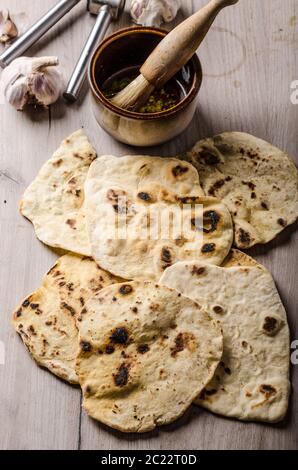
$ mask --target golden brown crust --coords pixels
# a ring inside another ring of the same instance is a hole
[[[103,288],[119,280],[98,267],[94,261],[90,258],[72,254],[68,254],[60,258],[44,277],[41,287],[21,303],[13,314],[13,324],[32,356],[38,364],[49,369],[54,374],[71,383],[78,383],[75,371],[75,363],[78,346],[78,333],[76,322],[89,297],[96,294]]]
[[[84,185],[87,173],[92,162],[96,157],[96,153],[83,131],[79,130],[64,140],[61,145],[51,158],[43,165],[36,178],[26,190],[20,203],[20,212],[33,223],[37,237],[44,243],[55,248],[59,248],[88,256],[91,255],[85,222],[84,201]]]
[[[226,132],[208,139],[204,139],[198,142],[186,157],[197,169],[200,175],[201,184],[205,194],[216,197],[226,204],[233,218],[235,230],[235,246],[241,249],[247,249],[259,243],[267,243],[277,236],[283,229],[297,220],[298,214],[298,171],[292,159],[284,152],[265,141],[251,135],[239,132]]]
[[[79,326],[80,334],[80,351],[78,356],[76,369],[83,392],[83,406],[89,415],[111,427],[124,432],[147,432],[160,425],[171,423],[182,415],[212,376],[222,354],[222,334],[217,322],[211,320],[208,314],[192,301],[183,297],[176,291],[148,282],[136,281],[106,288],[88,302]]]

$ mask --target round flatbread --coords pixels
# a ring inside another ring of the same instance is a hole
[[[199,303],[210,312],[213,318],[220,320],[223,329],[224,343],[223,357],[212,379],[195,402],[211,411],[229,417],[233,417],[243,420],[252,420],[274,422],[282,420],[287,410],[290,386],[289,379],[289,331],[286,314],[273,280],[269,272],[264,267],[235,267],[225,268],[199,263],[185,263],[181,262],[166,270],[160,281],[161,284],[177,289],[181,293]]]
[[[179,260],[201,259],[210,263],[220,265],[229,252],[233,239],[233,229],[231,216],[225,205],[214,198],[200,197],[201,191],[198,174],[193,166],[178,159],[140,156],[129,156],[118,158],[111,156],[102,156],[91,165],[85,186],[88,229],[93,257],[99,265],[111,272],[126,279],[147,280],[158,280],[165,269]],[[189,230],[185,229],[189,223]]]
[[[119,281],[115,277],[99,268],[92,259],[75,255],[69,254],[60,258],[54,266],[45,276],[41,287],[23,301],[13,314],[13,323],[16,330],[20,335],[23,341],[38,364],[49,369],[53,373],[59,377],[71,383],[78,383],[75,368],[75,363],[78,346],[78,331],[76,325],[76,319],[89,297],[96,294],[100,289]]]
[[[152,430],[157,426],[172,422],[181,416],[210,380],[221,358],[222,352],[222,336],[220,326],[195,303],[173,290],[150,282],[135,281],[105,288],[100,294],[87,302],[79,322],[80,346],[76,369],[83,392],[83,406],[90,416],[113,428],[126,432],[144,432]]]
[[[294,163],[287,154],[267,142],[245,133],[235,132],[227,132],[211,138],[199,141],[188,155],[187,159],[196,167],[199,173],[201,185],[206,195],[216,197],[226,204],[230,211],[235,225],[235,244],[238,248],[246,249],[258,243],[267,243],[277,236],[283,229],[297,220],[298,216],[298,172]]]
[[[90,164],[96,157],[96,153],[83,130],[79,130],[64,140],[59,148],[49,160],[44,164],[36,178],[25,192],[20,204],[21,213],[32,222],[38,239],[47,245],[80,254],[90,256],[91,252],[85,222],[85,215],[83,207],[84,197],[84,184]]]

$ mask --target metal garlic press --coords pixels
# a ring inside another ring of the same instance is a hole
[[[126,0],[107,0],[103,1],[93,0],[87,0],[87,10],[93,15],[97,15],[96,22],[88,38],[63,95],[65,99],[71,102],[75,102],[78,98],[83,83],[86,77],[87,67],[92,54],[95,48],[104,37],[112,21],[116,21],[121,15],[124,9]],[[13,43],[10,47],[6,49],[0,57],[0,65],[3,69],[15,59],[19,57],[34,44],[63,17],[78,4],[82,1],[80,0],[60,0],[51,10],[42,17],[17,39]]]

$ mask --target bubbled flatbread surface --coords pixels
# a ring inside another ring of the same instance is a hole
[[[227,132],[217,136],[199,141],[189,153],[187,158],[198,170],[202,187],[206,195],[215,196],[226,204],[232,215],[235,225],[235,245],[239,248],[246,249],[258,243],[267,243],[275,237],[286,227],[296,221],[298,216],[298,173],[295,165],[288,155],[271,144],[246,133],[234,132]]]
[[[83,392],[83,406],[89,415],[111,427],[124,432],[144,432],[152,430],[157,426],[172,422],[181,416],[210,380],[221,358],[222,352],[222,334],[219,325],[194,302],[182,296],[175,291],[149,282],[135,281],[134,282],[108,287],[87,303],[79,324],[80,336],[80,351],[77,362],[77,371]]]
[[[37,237],[47,245],[84,255],[89,256],[91,252],[85,222],[85,216],[83,208],[84,196],[84,185],[87,173],[91,163],[96,157],[96,153],[82,129],[65,139],[54,154],[43,166],[35,179],[25,192],[20,205],[21,213],[33,223]]]
[[[280,421],[284,417],[287,410],[290,386],[289,381],[289,332],[286,313],[270,273],[262,266],[248,266],[224,268],[198,263],[179,263],[166,270],[160,281],[161,284],[177,289],[181,293],[199,303],[211,313],[212,318],[220,320],[222,326],[224,339],[224,350],[222,359],[211,381],[195,402],[209,410],[219,414],[244,420],[256,420],[270,422]],[[246,262],[242,256],[242,263]]]
[[[31,354],[38,364],[47,368],[57,376],[72,383],[77,383],[77,378],[74,366],[78,347],[78,331],[76,325],[76,319],[89,297],[96,294],[100,289],[118,281],[113,276],[99,268],[92,259],[72,254],[68,254],[60,258],[54,266],[44,277],[41,287],[22,302],[13,314],[13,324]]]
[[[166,158],[139,156],[129,156],[118,158],[111,156],[102,156],[91,165],[85,186],[88,231],[92,250],[92,255],[99,265],[113,273],[126,279],[137,279],[158,280],[164,269],[179,260],[190,259],[201,259],[220,265],[229,252],[233,239],[233,230],[231,216],[225,205],[214,198],[201,197],[202,192],[197,171],[192,165],[173,158]],[[112,219],[119,220],[126,217],[128,237],[111,234]],[[186,236],[179,223],[179,217],[168,218],[163,214],[176,213],[183,207],[184,220],[192,223],[192,230]],[[194,208],[202,204],[204,212],[204,231],[195,223]],[[169,234],[164,232],[167,218],[169,221]],[[145,236],[149,226],[153,237]],[[159,226],[158,219],[162,221]]]

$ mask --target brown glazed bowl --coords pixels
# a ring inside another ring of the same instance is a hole
[[[141,113],[124,110],[113,105],[104,95],[102,91],[102,85],[114,74],[128,67],[136,66],[140,67],[162,38],[166,35],[167,31],[155,28],[141,27],[131,27],[117,32],[106,38],[97,48],[91,60],[89,68],[89,81],[92,93],[93,106],[96,119],[100,126],[116,139],[124,143],[135,146],[151,146],[161,144],[175,137],[184,131],[190,123],[194,115],[196,107],[196,100],[202,81],[202,67],[196,54],[176,76],[186,91],[186,96],[175,106],[168,110],[156,113]]]

